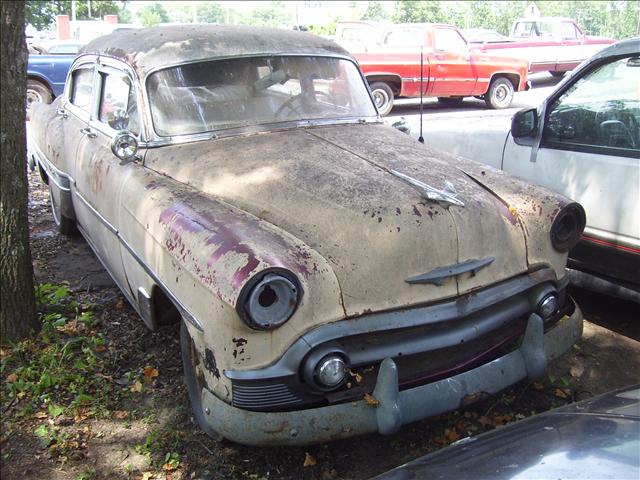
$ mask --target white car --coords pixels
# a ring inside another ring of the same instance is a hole
[[[640,38],[631,38],[610,46],[583,63],[558,85],[554,92],[537,108],[524,109],[516,113],[510,127],[498,128],[489,124],[461,124],[455,132],[436,125],[425,133],[425,140],[433,147],[478,160],[564,194],[583,205],[587,215],[587,225],[582,240],[570,254],[569,266],[581,272],[572,275],[581,284],[640,300]]]

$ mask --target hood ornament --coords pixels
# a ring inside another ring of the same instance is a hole
[[[427,200],[464,207],[464,202],[457,197],[457,193],[452,183],[446,180],[444,189],[440,190],[409,176],[394,170],[389,169],[389,172],[393,175],[402,180],[414,188]]]

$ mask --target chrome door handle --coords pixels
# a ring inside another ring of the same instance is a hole
[[[65,109],[59,108],[56,112],[57,115],[62,117],[64,119],[68,118],[68,114]]]
[[[94,132],[91,128],[87,127],[84,128],[80,130],[80,132],[85,135],[89,138],[95,138],[97,137],[97,133]]]

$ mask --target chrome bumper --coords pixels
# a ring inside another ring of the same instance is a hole
[[[569,317],[565,317],[544,335],[542,318],[535,314],[530,315],[522,343],[517,350],[471,370],[436,382],[402,391],[398,391],[398,374],[396,365],[390,357],[382,361],[373,395],[379,404],[373,405],[364,400],[312,409],[284,412],[253,412],[234,407],[216,397],[208,389],[203,389],[202,399],[203,416],[209,429],[228,439],[242,444],[262,446],[275,445],[298,445],[323,442],[376,431],[382,434],[395,433],[402,425],[450,411],[460,407],[464,399],[478,393],[495,393],[525,378],[535,378],[543,374],[549,361],[567,352],[582,334],[582,314],[577,304],[574,313]]]

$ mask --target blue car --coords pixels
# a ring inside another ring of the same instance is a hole
[[[51,103],[54,98],[62,94],[66,80],[67,74],[76,54],[29,54],[27,70],[27,84],[26,103],[27,113],[30,109],[32,104],[37,103]]]

